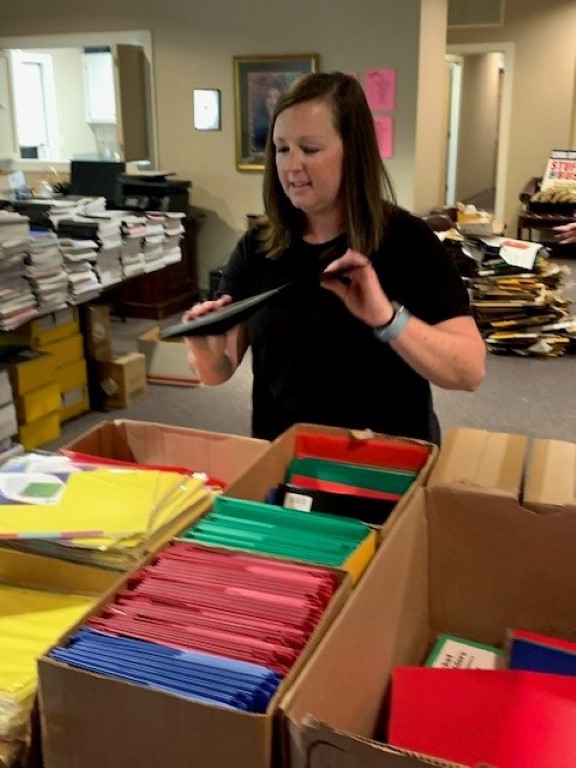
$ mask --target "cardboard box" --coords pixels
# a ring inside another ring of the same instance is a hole
[[[146,375],[149,383],[189,386],[201,384],[197,373],[188,366],[185,343],[182,338],[178,338],[163,340],[159,339],[159,327],[155,326],[138,338],[138,350],[146,356]]]
[[[29,424],[57,411],[60,409],[61,401],[60,389],[57,382],[55,382],[38,388],[21,396],[16,399],[16,406],[18,417],[18,421],[20,425]]]
[[[59,368],[56,373],[56,378],[62,393],[84,386],[87,382],[88,377],[87,372],[87,365],[85,359],[79,359]]]
[[[84,312],[85,327],[84,334],[87,355],[94,360],[101,362],[108,360],[112,355],[112,337],[110,315],[110,309],[108,305],[99,305],[85,305]]]
[[[103,405],[105,409],[127,408],[131,406],[137,398],[145,393],[147,385],[146,381],[145,358],[142,354],[135,352],[115,357],[98,365],[98,377],[100,389],[106,394]]]
[[[187,467],[194,472],[202,472],[227,484],[231,483],[246,471],[271,446],[268,441],[228,434],[142,421],[117,419],[112,421],[104,421],[67,443],[60,451],[69,455],[78,453],[121,461],[136,462],[140,464]]]
[[[343,768],[404,768],[437,764],[438,760],[404,753],[383,743],[386,699],[392,671],[398,665],[421,665],[436,635],[447,632],[480,643],[502,646],[508,629],[517,627],[574,640],[576,631],[573,619],[576,609],[576,510],[573,505],[558,507],[555,515],[540,515],[522,505],[522,473],[529,450],[526,437],[473,430],[454,430],[448,437],[425,489],[419,488],[390,531],[348,603],[281,704],[286,717],[291,768],[333,765]]]
[[[87,386],[81,386],[61,393],[61,405],[59,413],[60,422],[63,423],[74,417],[87,412],[90,410],[90,404],[88,390]]]
[[[108,594],[118,584],[121,577],[116,573],[89,566],[75,564],[52,558],[30,554],[8,549],[0,549],[0,581],[19,584],[25,587],[47,589],[69,593],[88,594],[97,597]],[[7,766],[13,766],[12,759],[15,755],[20,755],[20,761],[15,764],[27,768],[35,768],[43,765],[39,753],[40,736],[37,717],[37,710],[33,710],[28,727],[26,744],[19,744],[16,749],[9,748],[10,742],[0,743],[0,767],[4,758]]]
[[[215,768],[270,768],[274,759],[278,702],[344,605],[350,593],[350,580],[340,571],[341,582],[323,616],[291,670],[282,682],[264,714],[255,714],[196,702],[170,693],[80,670],[44,656],[38,662],[43,763],[45,768],[68,768],[72,765],[84,768],[118,768],[119,762],[138,768],[156,768],[161,765],[187,764]]]
[[[20,349],[1,357],[0,364],[8,370],[14,395],[19,396],[38,388],[56,382],[56,363],[52,355],[33,349]]]
[[[32,320],[12,332],[14,340],[22,341],[27,346],[41,348],[54,342],[79,333],[78,309],[72,305],[59,310],[42,316]]]
[[[284,481],[288,466],[295,453],[295,445],[298,434],[312,433],[321,435],[350,437],[353,433],[349,430],[341,428],[310,424],[296,424],[276,439],[271,446],[253,466],[226,489],[225,495],[256,501],[264,501],[269,490]],[[418,473],[417,479],[396,504],[392,513],[384,525],[378,529],[381,536],[394,521],[417,488],[425,482],[436,460],[438,453],[438,446],[426,442],[409,438],[393,438],[409,444],[425,445],[429,452],[427,461]],[[374,438],[384,438],[389,437],[375,433]]]
[[[58,369],[76,361],[84,359],[84,344],[82,335],[79,332],[58,340],[45,344],[37,345],[38,349],[51,354],[54,358],[56,368]]]
[[[8,371],[0,367],[0,406],[10,403],[11,405],[13,402],[13,394]]]
[[[14,404],[10,402],[0,406],[0,441],[12,437],[18,433],[18,427],[17,414]]]
[[[281,732],[277,727],[276,697],[269,713],[257,716],[205,706],[163,693],[73,669],[43,657],[39,663],[41,683],[41,714],[43,722],[43,754],[46,768],[60,768],[74,763],[89,768],[115,768],[120,752],[125,761],[138,768],[174,763],[183,755],[194,764],[216,768],[267,768],[281,764]],[[288,464],[294,454],[295,439],[299,432],[350,436],[349,430],[313,425],[297,425],[281,436],[229,485],[224,494],[262,501],[269,487],[283,479]],[[110,441],[103,452],[116,458],[129,458],[133,451],[113,450],[117,442],[113,424],[104,424],[81,439],[65,447],[92,453]],[[351,601],[340,600],[332,604],[315,638],[283,686],[283,693],[298,679],[297,674],[315,645]],[[180,428],[161,428],[160,442],[175,452],[173,457],[180,462],[191,453],[184,447],[187,430]],[[437,448],[427,444],[431,454],[412,489],[407,492],[383,530],[394,529],[394,520],[402,518],[404,504],[419,490],[433,463]],[[222,457],[221,445],[232,439],[231,451],[246,460],[243,442],[249,439],[212,434],[209,444],[214,456]],[[151,425],[139,424],[140,440],[132,440],[132,445],[149,446]],[[173,433],[177,430],[180,446]],[[64,721],[67,728],[58,727]]]
[[[18,438],[26,452],[58,438],[61,434],[59,410],[28,423],[19,425]]]

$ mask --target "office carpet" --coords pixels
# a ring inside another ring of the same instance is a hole
[[[488,354],[486,379],[476,393],[452,392],[433,387],[434,401],[443,432],[457,425],[497,431],[520,433],[532,436],[576,441],[576,355],[556,358],[528,358]],[[108,412],[92,412],[76,418],[63,425],[62,436],[45,447],[49,449],[56,449],[104,419],[123,418],[158,422],[245,435],[250,435],[251,360],[248,354],[230,382],[216,387],[182,387],[153,384],[130,408]],[[155,324],[152,320],[129,319],[124,322],[113,319],[113,349],[118,353],[136,350],[138,336]],[[567,259],[566,264],[576,273],[576,262]],[[565,294],[576,297],[576,290],[573,285]],[[168,325],[179,318],[167,318],[161,325]]]

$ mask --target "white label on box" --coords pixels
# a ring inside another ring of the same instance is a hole
[[[312,510],[312,498],[304,495],[291,492],[286,492],[283,506],[286,508],[308,512]]]
[[[450,639],[446,639],[430,666],[437,668],[466,669],[485,669],[492,670],[497,668],[497,664],[499,657],[498,653],[484,648]]]

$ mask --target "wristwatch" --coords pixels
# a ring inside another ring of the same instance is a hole
[[[412,316],[405,306],[393,301],[392,304],[394,311],[392,317],[388,323],[378,326],[373,329],[374,334],[380,342],[388,343],[397,338],[406,325],[409,320]]]

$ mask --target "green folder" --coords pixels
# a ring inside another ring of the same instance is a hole
[[[406,492],[417,477],[417,471],[377,468],[312,458],[295,458],[290,462],[286,479],[288,483],[294,475],[304,476],[366,489],[397,494],[402,494]]]
[[[302,531],[316,531],[324,535],[331,535],[345,538],[350,537],[358,542],[368,534],[370,530],[368,525],[358,520],[327,514],[294,510],[263,502],[258,502],[223,496],[218,496],[214,502],[212,514],[219,514],[242,519],[249,519],[273,525],[282,525]]]
[[[215,499],[213,510],[181,534],[180,538],[204,543],[317,563],[337,567],[343,564],[370,532],[370,527],[359,521],[318,513],[301,512],[265,503],[220,496]]]

